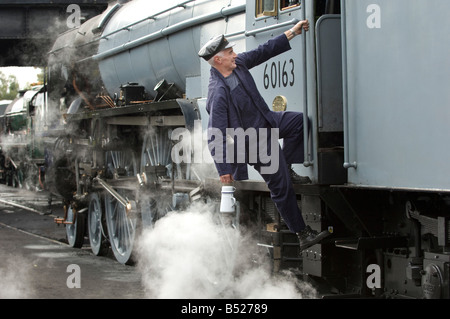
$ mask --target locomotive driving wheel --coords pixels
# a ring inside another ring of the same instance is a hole
[[[137,226],[137,217],[133,214],[128,214],[126,207],[115,198],[115,197],[108,193],[105,197],[105,209],[108,232],[112,250],[117,261],[123,264],[133,264],[133,256],[132,258]],[[125,192],[121,189],[116,192],[125,197]]]
[[[105,206],[105,214],[109,240],[116,260],[123,264],[133,264],[133,251],[138,221],[136,214],[129,212],[124,204],[109,192],[105,196],[104,202]],[[136,160],[134,154],[131,150],[125,149],[121,151],[109,151],[106,153],[107,175],[120,180],[121,177],[127,177],[136,176],[137,171],[136,166]],[[116,189],[115,192],[121,197],[128,200],[129,198],[134,201],[136,195],[134,191],[122,189]]]
[[[80,213],[73,209],[71,205],[68,205],[66,209],[67,210],[65,219],[66,233],[68,243],[71,247],[78,248],[82,248],[84,241],[85,227],[85,223],[86,219],[84,214]]]
[[[161,127],[155,126],[148,130],[144,137],[141,154],[140,167],[140,175],[145,174],[150,185],[161,177],[168,177],[170,173],[172,143],[170,137],[172,130],[170,127]],[[150,188],[142,188],[138,197],[139,201],[139,209],[141,214],[142,226],[145,228],[151,228],[157,220],[165,215],[173,209],[171,206],[172,198],[167,194],[162,192],[154,193],[154,190]]]
[[[172,144],[170,139],[171,129],[166,127],[153,127],[152,130],[147,133],[144,138],[140,164],[140,172],[143,173],[145,172],[151,175],[150,178],[156,178],[159,176],[168,176],[168,165],[171,164],[171,152]]]
[[[100,198],[100,194],[94,193],[90,195],[88,215],[88,231],[90,244],[92,252],[97,256],[105,256],[107,253],[109,248],[106,241],[106,235],[105,233],[106,229],[104,211],[104,206]]]

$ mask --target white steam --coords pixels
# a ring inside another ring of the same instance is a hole
[[[30,269],[27,269],[28,262],[24,261],[21,257],[15,256],[14,257],[10,256],[4,263],[0,264],[0,299],[21,299],[30,298],[32,294],[31,288],[29,283],[31,278],[30,277]]]
[[[154,228],[145,230],[138,242],[138,268],[142,273],[143,284],[149,298],[171,298],[182,299],[202,298],[206,299],[227,298],[265,298],[269,299],[316,298],[316,292],[310,285],[299,281],[296,277],[289,272],[273,275],[266,263],[260,263],[256,260],[256,243],[243,234],[246,230],[241,230],[241,234],[230,227],[224,227],[216,220],[211,212],[213,207],[200,204],[193,204],[189,209],[183,212],[173,212],[156,222]]]

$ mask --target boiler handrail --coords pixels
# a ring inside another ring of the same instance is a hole
[[[201,15],[201,16],[191,18],[159,30],[150,34],[103,52],[95,55],[91,58],[95,60],[99,60],[107,58],[114,55],[119,54],[140,46],[170,35],[185,29],[193,27],[204,23],[236,14],[245,11],[246,6],[244,3],[243,5],[224,7],[218,11],[213,13]]]
[[[157,16],[163,14],[180,7],[185,7],[187,3],[193,2],[196,0],[188,0],[170,7],[150,16],[134,22],[127,25],[111,32],[105,35],[102,35],[100,39],[104,39],[112,35],[121,31],[128,30],[132,27],[147,20],[155,20]]]

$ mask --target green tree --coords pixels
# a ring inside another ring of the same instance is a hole
[[[0,72],[0,100],[11,100],[15,99],[19,91],[19,84],[17,79],[15,75],[10,75],[7,77],[4,73]]]
[[[37,81],[41,83],[44,83],[45,76],[44,75],[45,69],[42,68],[40,73],[38,74],[37,75]]]

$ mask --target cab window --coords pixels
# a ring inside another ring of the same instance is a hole
[[[300,6],[300,0],[280,0],[280,8],[282,11],[285,10]]]
[[[278,12],[278,0],[256,0],[256,17],[269,16],[276,16]],[[280,0],[279,2],[281,11],[293,8],[300,6],[301,2],[301,0]]]
[[[269,16],[276,16],[277,14],[277,10],[278,0],[256,0],[256,17]]]

